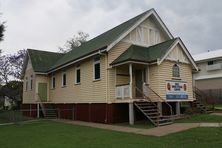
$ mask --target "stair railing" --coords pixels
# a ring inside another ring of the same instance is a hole
[[[146,85],[144,85],[148,89],[149,92],[148,93],[151,91],[154,95],[156,95],[156,97],[158,97],[158,99],[160,99],[161,101],[164,102],[169,108],[170,109],[170,116],[172,116],[173,114],[172,106],[164,99],[152,89],[149,86]],[[149,95],[149,94],[148,94]],[[148,96],[147,97],[148,97]]]
[[[197,88],[198,87],[193,86],[193,92],[195,95],[196,100],[201,101],[199,102],[206,105],[206,103],[207,99],[206,101],[207,96],[204,92]]]
[[[161,112],[157,105],[147,96],[143,93],[144,92],[137,87],[138,86],[133,85],[133,86],[135,89],[136,90],[141,94],[144,99],[145,99],[150,103],[156,107],[159,114],[161,114]],[[161,117],[158,117],[158,121],[157,119],[158,123],[153,122],[153,120],[149,118],[154,125],[158,126],[159,124],[159,118]]]

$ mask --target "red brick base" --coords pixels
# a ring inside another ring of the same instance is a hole
[[[58,110],[60,119],[61,118],[78,120],[90,122],[107,123],[111,123],[128,122],[128,104],[126,103],[116,104],[96,103],[89,104],[85,103],[81,103],[79,104],[51,104],[49,105],[54,107],[53,108]],[[37,117],[37,113],[36,108],[37,110],[37,105],[35,104],[23,104],[21,108],[28,111],[24,111],[24,115],[33,117]],[[47,108],[47,104],[45,104],[46,109]]]

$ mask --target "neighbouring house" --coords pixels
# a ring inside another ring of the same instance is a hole
[[[207,100],[210,101],[215,101],[219,103],[222,103],[222,59],[222,49],[218,49],[220,50],[215,50],[202,53],[198,54],[193,56],[200,70],[198,71],[200,72],[194,72],[193,76],[194,78],[194,82],[195,86],[209,96],[208,98],[211,99],[215,99],[213,100]]]
[[[22,77],[24,81],[23,100],[23,108],[33,110],[32,116],[38,116],[38,109],[43,106],[50,106],[54,108],[61,109],[67,108],[73,109],[74,115],[74,120],[80,120],[93,122],[110,123],[123,122],[128,121],[132,124],[141,116],[145,116],[155,125],[162,125],[166,124],[168,115],[180,114],[180,102],[190,102],[194,101],[192,83],[192,71],[197,71],[198,68],[189,52],[180,38],[174,38],[154,9],[151,9],[107,31],[83,44],[79,47],[67,53],[58,53],[31,49],[27,49],[27,53],[24,64]],[[67,111],[60,116],[66,117]]]

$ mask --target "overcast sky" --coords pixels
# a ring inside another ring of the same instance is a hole
[[[3,49],[5,54],[8,53],[13,53],[21,49],[31,48],[45,50],[58,51],[58,46],[63,46],[67,39],[68,39],[81,30],[90,34],[90,39],[117,25],[151,8],[155,9],[169,29],[175,38],[179,35],[191,53],[194,54],[209,50],[222,49],[222,0],[110,0],[57,0],[0,0],[0,11],[2,14],[0,21],[6,21],[6,29],[4,41],[0,43],[0,49]]]

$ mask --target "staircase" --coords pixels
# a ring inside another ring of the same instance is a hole
[[[197,99],[193,101],[193,103],[194,107],[200,112],[203,113],[211,113],[213,112],[210,108],[205,105],[204,101],[206,97],[207,96],[203,93],[205,92],[203,92],[196,87],[193,88],[194,97]]]
[[[145,100],[146,101],[138,101],[134,102],[134,104],[146,117],[153,125],[157,126],[161,126],[168,125],[173,123],[172,116],[172,108],[164,99],[163,101],[169,106],[171,113],[171,115],[169,116],[162,116],[159,109],[158,108],[156,103],[154,102],[146,95],[139,89],[136,87],[135,87],[138,92],[140,92]],[[157,95],[158,98],[162,100],[158,94],[154,93],[154,91],[149,88],[147,89],[151,90],[155,95]]]
[[[171,117],[169,116],[161,116],[161,115],[156,105],[150,102],[143,101],[145,102],[134,102],[134,104],[147,118],[151,121],[153,125],[157,126],[161,126],[168,125],[173,123]]]
[[[44,118],[51,119],[57,118],[57,113],[55,109],[54,109],[52,105],[48,104],[47,105],[43,103],[38,93],[38,102],[39,104],[44,117]]]
[[[47,107],[47,109],[45,111],[44,118],[50,119],[54,119],[57,118],[57,113],[55,109],[54,110],[52,106],[48,104]]]

